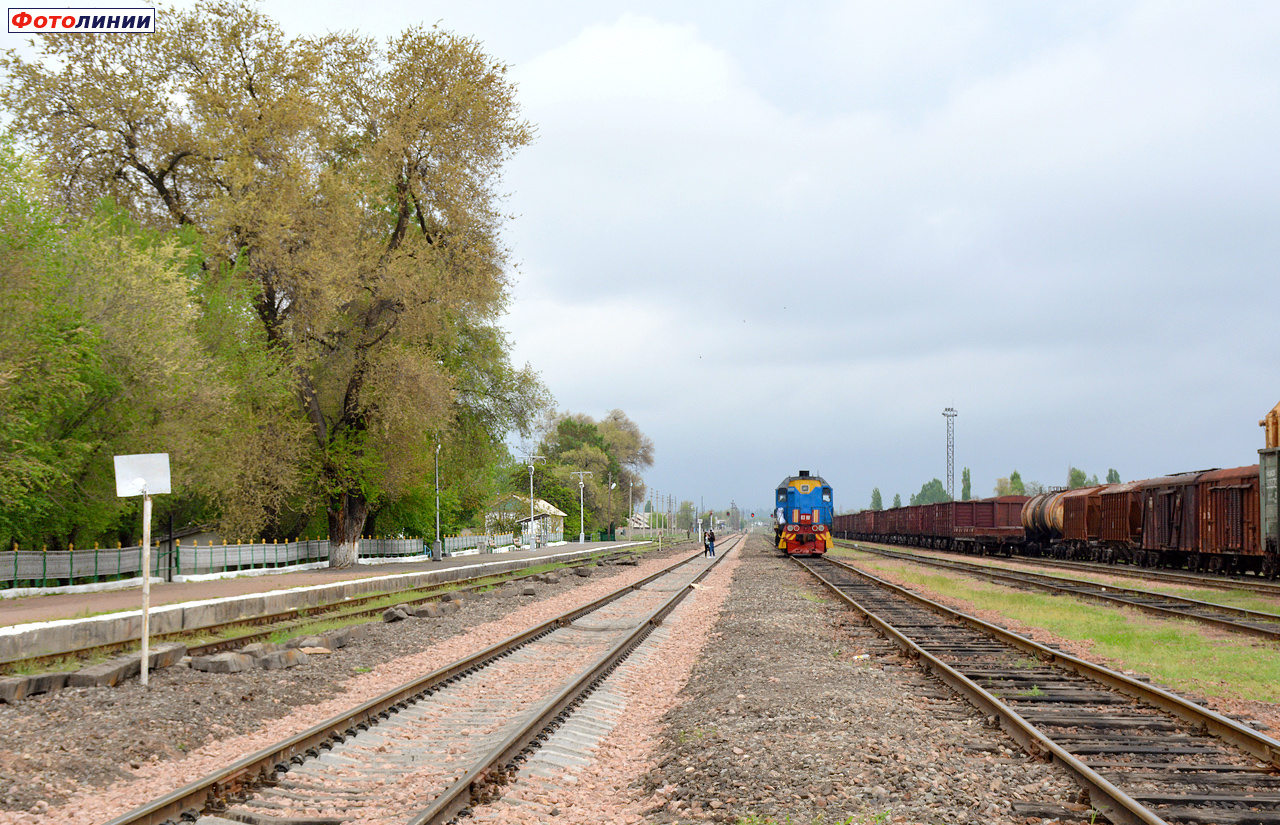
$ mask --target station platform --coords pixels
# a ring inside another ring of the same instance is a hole
[[[605,551],[651,546],[651,542],[589,542],[569,543],[532,550],[453,556],[436,561],[425,558],[357,565],[347,568],[271,569],[241,571],[230,577],[177,582],[151,581],[149,623],[153,634],[193,629],[219,621],[276,612],[373,592],[426,586],[481,575],[502,573],[548,563],[566,562]],[[23,596],[0,601],[0,660],[59,651],[135,638],[141,634],[142,588],[140,583],[125,589]]]

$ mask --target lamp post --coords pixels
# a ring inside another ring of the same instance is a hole
[[[611,538],[616,541],[616,529],[612,520],[612,490],[617,487],[617,482],[611,482],[609,490],[609,518],[610,530],[612,534]]]
[[[439,479],[439,455],[442,444],[438,441],[435,453],[435,518],[436,525],[435,536],[435,541],[433,545],[433,559],[438,560],[442,553],[440,533],[440,502]]]
[[[594,474],[590,471],[572,471],[571,474],[579,477],[580,499],[580,528],[579,543],[585,543],[584,497],[584,477],[590,475]]]
[[[534,525],[534,472],[536,461],[540,460],[546,462],[546,457],[535,455],[522,456],[529,466],[530,488],[530,495],[529,499],[530,507],[530,514],[529,529],[532,536]],[[536,544],[536,541],[531,543]]]

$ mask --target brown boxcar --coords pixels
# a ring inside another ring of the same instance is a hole
[[[1100,519],[1098,531],[1099,540],[1109,561],[1133,562],[1135,558],[1134,553],[1141,547],[1143,523],[1142,481],[1111,485],[1100,493]]]
[[[1259,470],[1258,464],[1230,469],[1210,471],[1197,477],[1196,503],[1198,516],[1199,557],[1193,556],[1188,560],[1189,566],[1214,572],[1262,571],[1262,551],[1259,528],[1260,524]]]
[[[1092,559],[1098,542],[1101,505],[1100,494],[1107,486],[1095,486],[1070,490],[1062,494],[1062,543],[1069,557],[1079,559]]]
[[[1196,481],[1206,471],[1200,471],[1140,481],[1143,510],[1142,546],[1138,561],[1145,566],[1162,566],[1183,567],[1192,553],[1198,552],[1200,544]]]

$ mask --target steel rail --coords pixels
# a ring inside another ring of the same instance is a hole
[[[893,550],[887,550],[857,545],[859,550],[888,558],[962,573],[1002,584],[1026,585],[1057,593],[1067,594],[1108,604],[1118,604],[1162,617],[1196,621],[1222,629],[1273,640],[1280,639],[1280,614],[1257,611],[1134,588],[1128,588],[1019,570],[1014,570],[973,562],[937,558]],[[1142,602],[1141,598],[1161,600],[1188,608],[1223,613],[1260,622],[1271,622],[1275,627],[1257,626],[1218,616]]]
[[[357,607],[364,603],[402,596],[404,603],[419,604],[438,599],[445,592],[466,591],[492,583],[519,581],[535,574],[519,574],[520,570],[506,571],[517,575],[493,573],[429,584],[414,588],[381,591],[339,601],[297,607],[274,613],[263,614],[162,633],[153,633],[150,638],[153,643],[210,635],[230,628],[271,626],[271,628],[188,646],[189,655],[204,655],[237,648],[252,642],[265,640],[279,631],[314,623],[318,615],[325,615],[328,620],[358,618],[379,614],[384,608],[343,609]],[[132,650],[140,645],[137,637],[126,640],[47,653],[34,656],[0,660],[0,675],[27,666],[48,664],[69,659],[88,659],[105,654]],[[568,569],[594,563],[598,560],[630,555],[627,551],[606,551],[598,555],[559,564],[558,569]]]
[[[901,648],[910,658],[921,662],[927,671],[933,673],[984,713],[998,719],[1002,728],[1033,757],[1048,760],[1057,759],[1090,794],[1090,802],[1097,808],[1101,799],[1106,807],[1100,809],[1111,821],[1120,825],[1170,825],[1161,819],[1051,740],[1006,704],[967,677],[927,651],[888,622],[838,589],[836,585],[802,562],[797,562],[842,600],[862,614],[871,625]],[[889,584],[872,576],[850,569],[880,584]]]
[[[1242,724],[1172,693],[1099,665],[1038,643],[993,624],[943,605],[846,564],[829,560],[847,570],[875,582],[880,586],[930,609],[961,621],[1049,664],[1054,664],[1169,712],[1192,724],[1198,725],[1216,737],[1239,747],[1258,759],[1280,769],[1280,742],[1253,730]]]
[[[1118,563],[1112,564],[1041,557],[1015,555],[998,557],[1019,564],[1091,572],[1122,577],[1181,584],[1188,586],[1237,592],[1243,591],[1269,597],[1280,597],[1280,583],[1254,577],[1198,574],[1193,572],[1159,568],[1150,568]],[[888,547],[907,547],[873,539],[837,539],[838,542],[878,545]],[[917,547],[924,550],[955,555],[969,555],[956,551]]]
[[[576,679],[538,709],[526,724],[513,731],[487,754],[478,759],[468,771],[429,806],[409,820],[405,825],[440,825],[451,820],[471,807],[475,790],[484,777],[493,775],[494,767],[503,767],[507,775],[514,775],[517,761],[524,761],[521,754],[529,752],[536,738],[544,733],[573,706],[577,706],[661,621],[730,551],[739,547],[746,538],[737,536],[737,542],[715,558],[713,562],[662,604],[640,620],[638,625],[603,654]]]
[[[478,652],[402,685],[277,743],[240,759],[225,767],[111,820],[103,825],[156,825],[177,820],[193,812],[216,812],[225,809],[227,800],[247,793],[257,786],[273,784],[276,774],[287,772],[289,764],[301,764],[305,756],[314,757],[334,744],[417,702],[417,697],[444,683],[455,681],[478,670],[493,660],[643,586],[702,555],[701,553],[679,560],[636,582],[624,586],[590,603],[582,605],[494,644]]]
[[[1275,767],[1280,767],[1280,743],[1228,718],[1161,689],[1127,677],[1109,669],[1047,647],[972,616],[950,608],[846,564],[827,558],[827,562],[909,601],[964,624],[1036,658],[1145,702],[1173,715]],[[1111,820],[1129,825],[1161,825],[1166,822],[1053,741],[1005,703],[919,645],[851,597],[804,562],[796,561],[906,652],[909,657],[918,660],[977,707],[999,719],[1001,726],[1033,756],[1059,760],[1090,793],[1096,807],[1101,799],[1111,810],[1102,810]]]

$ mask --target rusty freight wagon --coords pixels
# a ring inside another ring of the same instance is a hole
[[[1098,534],[1104,561],[1131,563],[1135,561],[1135,552],[1141,548],[1143,523],[1142,519],[1143,509],[1142,482],[1137,481],[1121,484],[1111,485],[1100,493],[1100,518]]]
[[[1022,523],[1022,510],[1031,497],[1016,495],[1009,495],[991,498],[954,502],[938,506],[947,508],[950,514],[953,546],[963,552],[984,555],[1011,555],[1025,542],[1025,533]]]
[[[1212,572],[1262,572],[1264,555],[1260,537],[1259,469],[1256,465],[1204,472],[1197,479],[1196,501],[1198,521],[1198,547],[1187,559],[1188,568]]]

